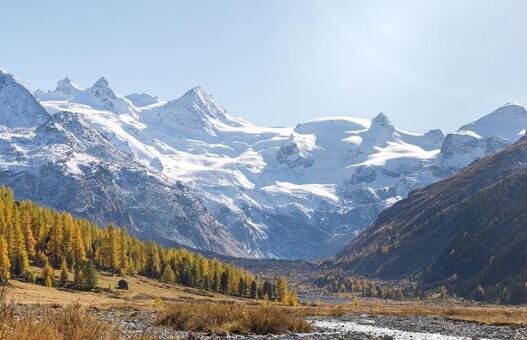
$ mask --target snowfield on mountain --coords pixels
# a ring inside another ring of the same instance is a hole
[[[293,127],[277,128],[260,127],[229,113],[200,87],[193,88],[178,99],[166,101],[146,93],[123,96],[116,93],[104,77],[84,90],[67,78],[59,81],[55,90],[30,92],[9,74],[2,72],[0,78],[0,183],[12,186],[17,195],[103,223],[113,222],[127,227],[133,232],[168,243],[175,243],[198,249],[239,256],[316,259],[331,256],[347,244],[385,208],[407,196],[409,192],[453,174],[476,159],[499,150],[516,141],[527,125],[527,112],[520,104],[509,103],[494,112],[445,136],[440,130],[432,130],[424,134],[402,131],[393,126],[386,115],[380,113],[371,120],[347,117],[327,117],[301,123]],[[40,188],[35,192],[29,190],[33,186]]]

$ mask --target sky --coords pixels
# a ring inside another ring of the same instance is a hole
[[[419,132],[439,127],[448,133],[512,100],[527,104],[527,37],[525,25],[527,1],[445,0],[427,1],[247,0],[137,1],[133,0],[51,1],[3,1],[0,10],[0,68],[12,73],[32,90],[54,88],[57,80],[69,75],[80,87],[87,87],[104,75],[117,93],[148,92],[167,100],[176,98],[199,84],[230,112],[262,126],[288,126],[320,116],[350,116],[370,118],[383,111],[398,128]]]

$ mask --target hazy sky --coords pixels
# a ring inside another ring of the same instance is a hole
[[[57,80],[68,75],[79,85],[87,87],[104,74],[118,93],[146,91],[166,99],[176,98],[195,85],[201,85],[231,112],[264,126],[289,125],[318,116],[331,115],[348,115],[370,118],[382,110],[398,128],[420,131],[438,127],[450,131],[512,100],[527,103],[527,42],[526,25],[527,1],[440,0],[432,1],[333,1],[329,0],[201,1],[32,1],[3,1],[0,7],[0,67],[14,74],[32,89],[54,87]]]

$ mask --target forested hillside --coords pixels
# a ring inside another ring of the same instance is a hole
[[[203,256],[184,249],[166,248],[152,241],[146,242],[131,236],[123,229],[112,225],[102,228],[95,224],[83,219],[74,218],[71,214],[60,212],[39,206],[29,201],[18,202],[14,200],[13,192],[10,188],[0,187],[0,280],[5,284],[12,276],[36,282],[36,273],[30,268],[30,264],[42,267],[41,279],[43,284],[50,286],[63,285],[78,289],[93,289],[96,281],[95,269],[103,270],[122,275],[142,275],[158,279],[167,283],[178,283],[188,286],[238,296],[287,300],[290,296],[285,278],[278,278],[278,290],[276,284],[271,282],[260,282],[250,273],[232,265],[215,259],[208,259]],[[54,282],[52,267],[61,270],[60,282]],[[67,271],[73,271],[74,275],[72,282],[68,280]]]
[[[388,280],[412,279],[428,287],[446,287],[450,293],[483,300],[496,300],[506,303],[527,303],[527,137],[523,137],[520,141],[502,151],[473,163],[456,175],[413,193],[406,199],[385,210],[376,221],[345,249],[337,255],[334,268],[352,275],[366,276]]]

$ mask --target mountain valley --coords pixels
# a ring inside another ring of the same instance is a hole
[[[382,112],[370,120],[347,117],[332,117],[316,119],[285,128],[269,128],[259,127],[229,113],[200,87],[193,88],[177,100],[165,101],[145,93],[122,96],[115,93],[106,79],[102,78],[85,90],[66,78],[59,81],[55,90],[45,92],[38,89],[33,96],[24,85],[6,72],[0,73],[0,144],[2,149],[0,167],[0,183],[13,187],[20,199],[28,199],[93,220],[101,224],[115,223],[124,226],[139,236],[194,249],[241,257],[299,259],[313,260],[332,256],[351,241],[385,209],[417,189],[451,175],[480,157],[491,154],[513,143],[524,131],[527,121],[527,112],[520,104],[510,103],[446,136],[439,129],[420,134],[396,129]]]

